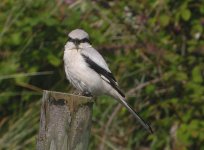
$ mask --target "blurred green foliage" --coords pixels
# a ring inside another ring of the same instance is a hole
[[[185,150],[190,149],[204,149],[204,69],[204,0],[187,0],[183,1],[171,0],[161,0],[113,1],[97,0],[93,1],[59,0],[26,0],[2,0],[0,4],[0,92],[0,149],[10,150],[35,149],[35,138],[39,125],[40,98],[42,89],[70,92],[71,87],[65,77],[62,58],[64,46],[67,40],[67,35],[72,29],[81,28],[89,33],[93,44],[106,59],[122,88],[127,93],[128,101],[141,115],[144,119],[149,121],[155,132],[150,136],[129,113],[111,98],[103,96],[98,99],[94,107],[93,124],[90,146],[90,150],[99,149],[103,150],[114,149],[131,150],[144,148],[156,150],[161,149]]]

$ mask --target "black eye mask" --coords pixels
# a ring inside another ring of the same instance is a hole
[[[76,43],[74,44],[87,43],[91,44],[91,43],[88,38],[80,39],[82,40],[78,39],[74,39],[70,37],[68,37],[68,41],[71,42]]]

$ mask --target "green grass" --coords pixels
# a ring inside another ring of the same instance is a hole
[[[127,95],[128,103],[146,120],[151,124],[155,133],[150,135],[144,130],[127,110],[121,107],[111,98],[105,96],[99,97],[94,107],[92,132],[90,143],[90,149],[118,149],[131,150],[144,148],[156,150],[161,149],[203,149],[204,138],[203,131],[204,125],[203,121],[204,109],[204,82],[203,78],[204,54],[203,18],[204,12],[204,2],[188,0],[184,1],[160,1],[156,0],[142,1],[78,1],[71,0],[66,2],[59,0],[36,0],[22,1],[2,0],[0,7],[1,11],[0,16],[0,84],[0,149],[6,150],[35,149],[36,137],[39,125],[41,89],[65,92],[71,92],[71,86],[66,79],[63,67],[63,49],[67,39],[67,35],[72,29],[81,28],[88,32],[94,47],[103,55],[123,90]]]

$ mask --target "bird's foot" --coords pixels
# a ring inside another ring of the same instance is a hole
[[[75,95],[82,95],[82,92],[78,90],[76,90],[72,93]]]
[[[84,96],[89,97],[93,97],[93,95],[89,92],[86,91],[82,92],[78,90],[76,90],[72,93],[75,95]]]
[[[90,97],[94,97],[93,96],[90,92],[84,91],[86,92],[82,92],[82,96]]]

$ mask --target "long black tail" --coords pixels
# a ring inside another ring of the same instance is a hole
[[[130,113],[134,115],[134,116],[140,123],[149,133],[153,133],[153,131],[150,125],[145,122],[137,113],[138,112],[135,112],[133,108],[130,106],[128,104],[124,99],[120,99],[120,103],[126,107]]]

